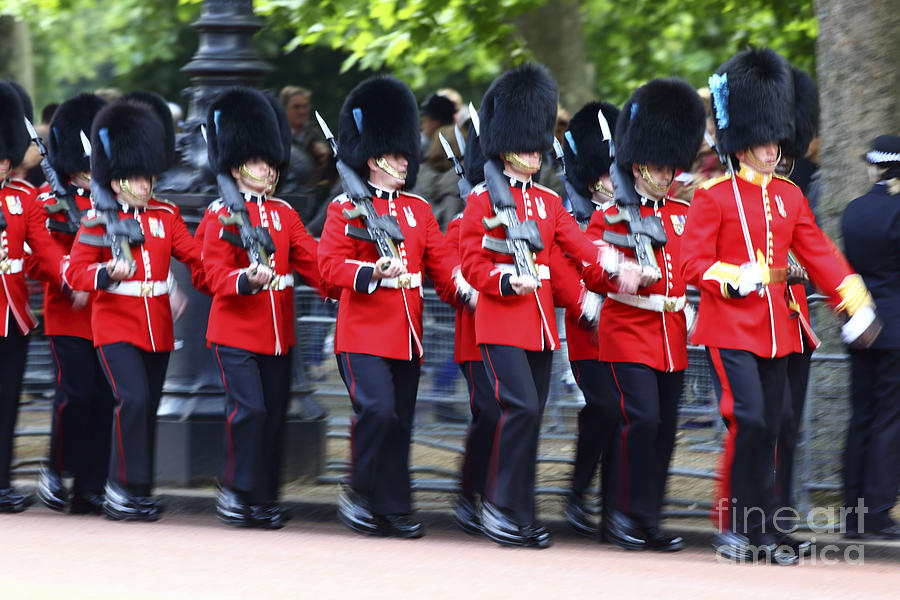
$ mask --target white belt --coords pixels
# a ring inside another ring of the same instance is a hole
[[[517,273],[515,265],[508,263],[495,263],[495,269],[501,273],[504,274],[508,273],[515,276]],[[540,264],[536,264],[538,271],[538,277],[543,280],[550,279],[550,269],[548,265]]]
[[[281,275],[274,275],[267,288],[276,291],[281,291],[288,288],[292,288],[294,284],[294,278],[292,273]]]
[[[673,297],[657,294],[653,294],[646,296],[618,293],[608,293],[608,297],[618,302],[641,309],[657,312],[678,312],[684,309],[686,302],[686,296]]]
[[[113,285],[105,290],[110,293],[120,295],[138,297],[154,297],[168,294],[168,281],[164,280],[158,281],[133,281],[123,281]]]
[[[24,262],[23,259],[7,259],[0,260],[0,273],[5,274],[14,274],[18,273],[22,271]]]
[[[412,289],[421,287],[422,283],[422,277],[420,272],[412,273],[403,274],[398,277],[380,279],[380,286],[393,289],[402,288]]]

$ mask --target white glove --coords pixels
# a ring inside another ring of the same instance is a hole
[[[759,291],[762,296],[763,277],[764,271],[763,265],[756,262],[749,262],[741,265],[738,278],[737,292],[739,296],[744,297],[755,291]]]

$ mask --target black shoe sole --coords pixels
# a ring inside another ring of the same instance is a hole
[[[645,541],[639,540],[635,538],[624,538],[611,531],[607,530],[606,535],[606,541],[628,551],[642,551],[650,548],[649,544]]]

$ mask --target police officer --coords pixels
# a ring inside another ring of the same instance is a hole
[[[578,432],[570,492],[566,499],[564,514],[569,525],[577,532],[592,536],[603,530],[613,503],[616,446],[615,439],[620,413],[600,371],[597,320],[601,296],[585,288],[581,279],[581,264],[565,256],[562,261],[552,263],[554,274],[560,275],[559,285],[554,281],[554,297],[564,295],[567,354],[576,383],[584,395],[585,405],[578,413]],[[562,144],[565,158],[566,176],[576,192],[590,200],[593,209],[601,212],[613,203],[613,191],[609,171],[611,161],[608,143],[603,140],[597,113],[602,111],[609,124],[615,124],[619,114],[619,108],[604,102],[591,102],[582,107],[571,119]],[[584,496],[601,461],[601,528],[592,520],[585,505]],[[563,281],[567,274],[570,281]]]
[[[842,230],[848,261],[862,276],[874,299],[883,327],[881,334],[867,350],[851,350],[852,386],[851,406],[852,413],[847,436],[844,471],[845,506],[854,509],[846,525],[847,536],[900,540],[900,527],[889,514],[897,499],[897,491],[900,484],[900,169],[900,135],[883,135],[875,139],[865,158],[874,184],[868,193],[850,203],[842,216]],[[861,504],[868,509],[867,515],[857,514],[855,510]]]
[[[62,283],[61,277],[62,255],[50,240],[44,222],[45,216],[36,201],[36,189],[10,180],[12,169],[20,163],[31,141],[24,126],[24,113],[19,95],[7,82],[0,82],[0,357],[0,479],[0,512],[22,512],[31,502],[31,495],[15,491],[11,486],[10,473],[14,443],[14,434],[27,353],[27,334],[39,324],[30,310],[24,274],[25,244],[31,248],[37,262],[36,275],[51,282],[58,290]]]
[[[349,226],[365,229],[365,219],[346,216],[355,206],[345,194],[331,201],[319,246],[319,268],[326,283],[341,288],[335,336],[335,350],[355,414],[351,424],[351,472],[349,485],[341,491],[338,514],[343,523],[358,533],[416,539],[425,533],[421,523],[412,518],[409,454],[413,416],[423,350],[423,279],[427,273],[437,286],[449,285],[452,270],[438,225],[426,200],[404,191],[414,186],[419,163],[418,110],[413,96],[407,85],[391,77],[372,77],[351,90],[340,112],[338,158],[367,183],[375,213],[396,219],[404,239],[396,245],[397,255],[381,256],[372,241],[347,236]]]
[[[82,291],[62,290],[47,282],[44,289],[44,330],[49,339],[58,373],[51,425],[49,461],[42,469],[37,489],[38,498],[51,509],[62,511],[68,508],[74,514],[102,512],[103,489],[108,471],[113,404],[113,397],[93,347],[91,321],[94,294]],[[90,165],[80,137],[81,132],[90,132],[93,119],[107,102],[94,94],[82,94],[64,101],[55,112],[49,128],[49,161],[80,212],[94,208],[90,196]],[[53,242],[61,253],[69,255],[77,231],[68,227],[68,210],[57,211],[61,202],[46,183],[38,199],[47,211],[47,224]],[[70,473],[74,478],[71,497],[62,480],[63,473]]]
[[[295,343],[293,289],[295,268],[313,287],[320,287],[315,240],[307,233],[298,215],[287,202],[271,196],[280,170],[287,166],[291,153],[290,130],[283,107],[273,99],[251,88],[233,88],[222,93],[210,106],[207,118],[209,162],[216,173],[233,177],[250,226],[265,228],[276,250],[267,257],[268,264],[251,263],[246,250],[223,239],[223,230],[239,237],[238,226],[220,223],[230,215],[229,207],[220,198],[211,204],[201,225],[204,272],[213,297],[206,337],[221,369],[226,395],[225,461],[216,511],[219,519],[230,525],[277,529],[284,525],[284,515],[277,503],[280,479],[283,431],[290,386],[291,350]]]
[[[488,537],[501,544],[544,548],[550,545],[549,532],[535,521],[534,491],[537,445],[542,412],[548,394],[552,352],[559,347],[550,281],[550,258],[557,243],[578,261],[597,262],[601,253],[563,208],[558,194],[533,183],[532,176],[539,170],[541,153],[551,148],[556,118],[557,87],[545,68],[537,65],[527,65],[505,73],[492,83],[481,103],[481,147],[486,158],[502,168],[520,221],[531,220],[537,227],[543,249],[534,253],[537,276],[515,273],[510,255],[485,249],[485,236],[503,238],[506,234],[502,226],[487,232],[483,219],[495,216],[492,200],[484,184],[475,187],[469,195],[460,228],[460,256],[463,277],[480,292],[475,311],[476,336],[495,397],[502,410],[493,445],[481,514],[482,526]]]
[[[674,79],[654,79],[637,89],[619,114],[614,137],[617,165],[624,173],[624,185],[633,187],[640,202],[641,219],[658,219],[665,233],[665,245],[651,244],[658,271],[645,274],[640,291],[631,295],[610,287],[608,275],[596,276],[596,269],[586,269],[585,282],[590,290],[608,294],[599,319],[599,354],[604,382],[621,411],[618,439],[619,450],[615,508],[605,530],[607,539],[626,549],[674,551],[684,548],[684,540],[660,531],[660,517],[677,425],[677,411],[688,361],[686,348],[685,283],[681,275],[682,238],[688,207],[686,201],[666,196],[677,169],[689,169],[699,149],[705,125],[705,109],[699,95],[685,81]],[[616,205],[594,215],[587,232],[601,238],[606,231],[627,235],[630,225],[625,222],[610,224],[625,208]],[[643,265],[647,272],[654,267]]]
[[[166,134],[164,122],[151,105],[133,98],[107,106],[94,118],[91,135],[91,157],[92,191],[96,198],[99,187],[114,195],[118,209],[108,219],[135,220],[145,241],[129,245],[135,263],[123,259],[113,260],[110,249],[91,245],[85,236],[103,236],[104,225],[83,225],[71,251],[71,262],[65,274],[66,282],[74,289],[97,292],[92,315],[92,335],[99,359],[115,398],[110,464],[105,492],[104,513],[112,520],[156,521],[161,509],[151,497],[153,481],[156,415],[170,353],[174,346],[173,321],[169,300],[169,267],[171,256],[184,263],[195,272],[200,269],[200,251],[174,204],[153,197],[154,179],[168,167],[173,155],[172,140]]]
[[[818,288],[824,291],[833,305],[851,318],[844,328],[850,338],[867,343],[877,327],[871,298],[861,278],[854,273],[833,244],[817,226],[805,198],[795,185],[773,173],[779,159],[781,142],[792,139],[794,131],[794,100],[791,70],[785,59],[770,49],[755,49],[738,53],[721,66],[710,81],[716,123],[718,149],[734,166],[733,175],[710,181],[696,189],[682,236],[682,270],[685,280],[701,290],[701,302],[691,343],[706,345],[721,412],[728,429],[713,517],[719,531],[714,545],[719,556],[741,561],[756,558],[779,564],[795,564],[808,549],[775,527],[774,450],[785,385],[787,355],[801,349],[784,295],[789,249],[793,250]]]

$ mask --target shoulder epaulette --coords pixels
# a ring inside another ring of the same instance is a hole
[[[482,181],[473,186],[471,190],[470,189],[470,194],[480,194],[487,191],[486,182]]]
[[[730,179],[730,175],[726,174],[720,176],[709,179],[699,184],[697,187],[707,190],[716,185]]]
[[[161,198],[154,197],[153,199],[158,202],[172,207],[176,207],[176,205],[172,202],[168,200]]]
[[[208,206],[206,210],[212,212],[216,212],[224,207],[224,202],[221,198],[217,198],[217,199],[211,202]]]
[[[690,206],[690,201],[685,200],[681,198],[677,197],[670,196],[666,196],[666,201],[668,202],[672,202]]]
[[[774,178],[788,183],[794,187],[798,189],[800,189],[795,182],[792,181],[786,177],[776,174],[773,175]]]
[[[274,197],[268,197],[267,200],[268,201],[276,202],[284,205],[288,207],[289,208],[293,209],[293,207],[286,201],[282,199]]]
[[[346,201],[350,201],[349,197],[346,194],[342,193],[332,199],[331,203],[342,203]]]
[[[426,204],[431,204],[425,198],[417,194],[414,194],[403,190],[402,194],[411,198],[420,200]]]
[[[24,180],[16,178],[17,179],[10,179],[7,184],[7,186],[17,191],[28,193],[34,193],[36,196],[37,188],[30,183]]]
[[[555,191],[550,188],[549,188],[538,183],[533,183],[534,187],[551,194],[556,197],[560,198],[559,194]]]

